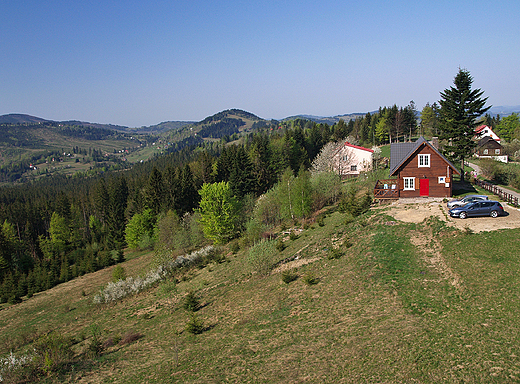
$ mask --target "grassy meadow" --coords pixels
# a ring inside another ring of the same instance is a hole
[[[6,357],[12,350],[17,357],[29,353],[34,344],[48,333],[69,337],[72,353],[58,362],[58,357],[45,359],[46,369],[36,377],[42,383],[219,383],[223,382],[252,383],[489,383],[520,382],[519,320],[520,316],[519,230],[503,230],[476,234],[447,227],[433,217],[415,225],[398,222],[386,214],[386,208],[382,206],[354,219],[332,210],[320,221],[280,231],[274,235],[284,243],[262,261],[273,267],[267,275],[256,273],[245,246],[239,240],[218,249],[218,257],[203,264],[181,270],[150,289],[110,304],[93,304],[93,296],[111,280],[113,267],[90,274],[38,294],[18,305],[4,306],[0,312],[0,353]],[[153,251],[127,255],[128,260],[122,264],[128,277],[141,275],[154,265]],[[11,378],[32,383],[36,374],[29,366],[12,372]],[[197,311],[185,310],[186,298],[192,294],[198,298]],[[102,345],[97,354],[89,353],[95,339]],[[189,333],[187,325],[199,323],[198,334]],[[291,273],[294,280],[284,278]]]

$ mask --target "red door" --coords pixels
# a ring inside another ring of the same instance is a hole
[[[420,179],[420,196],[429,196],[429,179]]]

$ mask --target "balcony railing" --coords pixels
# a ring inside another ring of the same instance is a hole
[[[399,179],[387,179],[385,180],[378,180],[374,188],[374,199],[399,199]]]

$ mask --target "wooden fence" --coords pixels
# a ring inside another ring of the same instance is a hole
[[[497,195],[503,200],[508,202],[508,203],[517,207],[520,206],[519,199],[519,198],[506,191],[503,190],[499,187],[488,182],[477,179],[474,180],[475,184],[491,192],[496,195]]]

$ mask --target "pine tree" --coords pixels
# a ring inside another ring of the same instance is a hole
[[[193,175],[190,168],[187,163],[182,170],[180,176],[180,185],[181,189],[179,199],[179,205],[177,208],[180,217],[185,214],[184,213],[192,211],[196,207],[199,200],[199,195],[195,187]]]
[[[128,193],[128,189],[125,177],[121,177],[116,180],[110,185],[109,194],[109,202],[107,222],[107,240],[110,249],[121,249],[124,243],[124,230],[126,225],[125,212],[127,205]]]
[[[486,112],[490,107],[484,107],[488,97],[482,98],[484,92],[479,89],[472,90],[471,87],[473,80],[468,70],[460,69],[454,80],[455,87],[451,87],[440,93],[441,97],[440,103],[441,131],[440,140],[447,140],[444,149],[446,156],[452,160],[461,162],[461,179],[464,180],[464,160],[472,155],[473,151],[477,144],[474,139],[477,118]]]
[[[241,199],[244,196],[255,191],[256,183],[253,174],[253,165],[249,157],[244,148],[241,146],[236,149],[234,160],[233,158],[232,165],[229,177],[229,186],[234,195]]]
[[[161,173],[155,166],[152,171],[148,180],[148,183],[145,189],[145,194],[146,204],[147,208],[151,209],[153,213],[157,216],[161,211],[163,205],[164,197],[164,187],[163,178]]]

